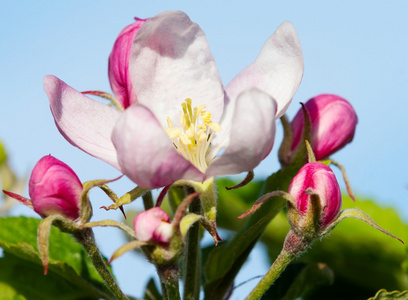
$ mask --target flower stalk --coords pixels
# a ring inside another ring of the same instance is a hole
[[[76,232],[74,235],[78,242],[82,244],[97,271],[102,278],[106,285],[109,290],[116,300],[128,300],[127,296],[122,292],[117,283],[108,269],[103,259],[95,242],[94,235],[92,229],[88,228],[84,228],[81,230]]]
[[[299,256],[310,246],[313,241],[306,241],[303,237],[298,235],[291,229],[285,239],[284,245],[282,250],[266,274],[246,298],[246,300],[254,300],[259,299],[266,293],[269,288],[276,280],[293,260]]]
[[[201,271],[200,238],[200,223],[197,222],[191,226],[188,232],[186,239],[185,253],[184,278],[184,295],[183,299],[188,300],[199,299]],[[201,204],[200,200],[197,196],[192,202],[189,207],[190,213],[201,214]],[[188,193],[194,193],[194,189],[188,188]]]

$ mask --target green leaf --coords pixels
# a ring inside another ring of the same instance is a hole
[[[320,299],[318,298],[309,297],[315,289],[321,286],[330,285],[334,282],[334,275],[331,269],[327,267],[327,265],[320,263],[305,264],[303,263],[295,263],[288,266],[278,279],[274,283],[260,299],[272,299],[291,300],[300,299]]]
[[[389,292],[384,289],[380,289],[375,296],[368,299],[369,300],[396,300],[401,299],[399,300],[404,300],[408,298],[408,291],[402,291],[404,292],[396,291]]]
[[[0,300],[25,300],[27,299],[23,296],[18,294],[18,292],[11,286],[5,283],[1,282],[0,283]]]
[[[52,227],[50,237],[49,260],[49,271],[47,276],[43,275],[44,271],[39,257],[36,238],[39,219],[20,217],[0,218],[0,245],[4,251],[4,257],[0,259],[0,281],[10,286],[29,299],[77,299],[81,298],[94,299],[109,297],[105,292],[102,280],[90,261],[82,246],[74,241],[70,236]]]
[[[162,298],[162,296],[158,288],[157,287],[153,278],[151,278],[148,283],[145,290],[144,300],[161,300]]]
[[[206,283],[204,288],[206,299],[221,299],[233,282],[235,277],[268,224],[285,205],[285,201],[279,198],[275,198],[263,204],[261,208],[248,218],[245,224],[241,225],[240,229],[233,238],[228,240],[212,250],[205,264],[205,273]],[[287,191],[291,179],[295,176],[299,169],[299,166],[286,168],[272,175],[266,180],[264,190],[262,194],[277,190]],[[228,201],[228,195],[223,200],[220,196],[219,202],[226,201],[230,206],[228,207],[233,207],[236,205],[230,205]],[[246,199],[243,201],[248,201],[255,202],[259,196],[258,194],[254,199]],[[252,188],[250,184],[242,189]],[[242,210],[236,217],[244,212]]]

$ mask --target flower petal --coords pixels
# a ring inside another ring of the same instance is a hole
[[[211,163],[206,172],[206,178],[218,175],[235,174],[252,170],[268,155],[273,146],[275,134],[275,123],[276,103],[270,96],[255,88],[251,88],[241,93],[236,101],[235,110],[233,115],[230,135],[229,140],[229,144],[222,155]]]
[[[191,21],[185,13],[178,11],[167,11],[147,20],[139,30],[135,37],[129,64],[129,70],[133,87],[140,103],[149,108],[155,115],[161,124],[165,126],[167,116],[178,125],[182,104],[186,98],[191,98],[194,106],[207,105],[207,110],[211,112],[213,121],[218,122],[223,110],[224,100],[224,92],[220,77],[213,57],[210,51],[205,35],[199,26]]]
[[[102,160],[120,170],[116,155],[116,151],[113,145],[110,137],[115,123],[120,114],[120,112],[108,106],[87,97],[69,86],[55,76],[49,75],[44,78],[44,89],[49,98],[51,111],[58,129],[68,142],[89,154]]]
[[[276,118],[280,118],[284,114],[297,90],[302,78],[303,72],[303,57],[299,40],[293,25],[287,21],[280,25],[273,35],[266,41],[257,59],[250,65],[241,72],[227,85],[226,90],[228,95],[232,101],[244,90],[250,87],[256,87],[272,96],[277,101],[277,114]]]
[[[112,51],[109,57],[108,74],[111,87],[115,96],[124,109],[137,102],[137,97],[132,87],[129,74],[129,59],[131,51],[131,45],[136,34],[146,20],[136,18],[136,22],[133,23],[124,28],[120,33],[114,44]]]
[[[119,119],[113,131],[112,140],[117,150],[119,163],[124,174],[137,184],[146,188],[157,188],[171,184],[180,179],[188,179],[196,181],[202,181],[204,175],[194,167],[190,162],[186,160],[177,152],[169,138],[158,121],[150,110],[142,105],[134,104],[127,109]]]

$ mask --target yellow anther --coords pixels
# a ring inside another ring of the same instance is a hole
[[[181,143],[185,145],[187,145],[191,144],[191,139],[186,135],[188,134],[184,134],[180,136]]]
[[[166,128],[165,130],[168,135],[170,139],[172,139],[180,137],[180,136],[182,132],[183,131],[179,128]]]
[[[210,123],[206,125],[211,128],[213,131],[217,132],[221,131],[221,127],[218,123],[214,122],[210,122]]]
[[[221,130],[221,128],[219,124],[211,120],[211,113],[203,110],[207,107],[203,105],[192,108],[192,99],[188,98],[181,104],[182,108],[182,112],[180,115],[180,122],[181,128],[175,127],[168,116],[167,119],[168,128],[164,128],[166,132],[172,141],[174,146],[181,155],[188,160],[201,171],[204,173],[208,165],[206,156],[209,151],[210,144],[213,136],[213,132],[217,132]]]

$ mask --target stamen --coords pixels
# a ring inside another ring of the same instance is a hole
[[[192,99],[188,98],[181,104],[182,108],[182,111],[180,115],[180,124],[182,128],[174,127],[172,122],[168,116],[167,119],[168,128],[164,128],[169,137],[173,142],[173,144],[177,151],[201,171],[204,172],[208,166],[206,157],[209,152],[209,149],[214,132],[218,132],[222,129],[219,124],[211,120],[211,113],[204,110],[207,106],[203,105],[192,108]]]

